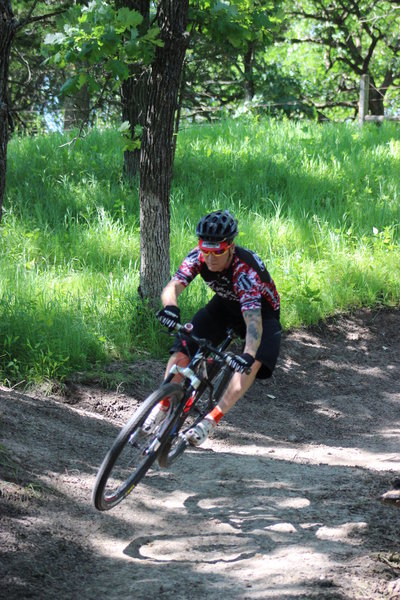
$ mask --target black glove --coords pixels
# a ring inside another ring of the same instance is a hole
[[[168,305],[157,313],[157,317],[161,324],[162,324],[168,328],[170,332],[175,329],[176,325],[180,323],[180,309],[176,306],[172,305]]]
[[[250,369],[256,359],[247,353],[243,353],[245,354],[233,355],[229,358],[229,366],[235,371],[243,374],[249,369]]]

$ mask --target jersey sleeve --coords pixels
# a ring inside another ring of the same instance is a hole
[[[180,282],[186,288],[190,283],[200,272],[202,264],[201,258],[201,254],[199,248],[197,247],[190,252],[185,258],[179,268],[173,276],[171,280]]]
[[[256,271],[250,268],[244,269],[239,267],[239,268],[235,274],[234,283],[234,290],[239,299],[242,313],[248,310],[259,310],[262,306],[262,286],[261,281]]]
[[[275,285],[270,275],[263,262],[255,253],[243,248],[238,247],[233,266],[233,278],[234,292],[240,303],[242,313],[248,310],[261,310],[264,312],[272,311],[279,319],[280,298]]]

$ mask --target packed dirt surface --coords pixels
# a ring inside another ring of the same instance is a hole
[[[91,492],[97,469],[120,428],[147,394],[162,380],[163,364],[148,362],[132,365],[113,365],[107,372],[128,381],[111,391],[77,376],[58,397],[0,388],[1,447],[0,544],[0,597],[11,600],[32,598],[41,600],[164,599],[187,600],[324,599],[368,600],[400,598],[400,509],[378,501],[400,472],[400,311],[379,310],[374,312],[362,311],[330,320],[315,328],[285,332],[279,364],[272,380],[257,383],[222,422],[203,448],[188,450],[168,471],[156,467],[127,499],[110,512],[100,513],[91,505]]]

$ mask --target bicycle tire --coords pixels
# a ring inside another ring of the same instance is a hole
[[[214,402],[216,406],[225,392],[235,372],[229,368],[223,367],[218,373],[215,378],[213,382],[214,388]]]
[[[166,468],[172,465],[173,461],[174,463],[178,457],[181,456],[188,446],[188,443],[183,436],[178,434],[171,440],[165,444],[158,454],[158,463],[162,468]],[[187,427],[186,431],[200,421],[201,417],[199,417],[195,422],[191,423],[190,427]]]
[[[92,494],[92,501],[96,509],[100,511],[106,511],[114,507],[130,494],[151,467],[169,434],[168,424],[173,420],[175,408],[185,392],[180,384],[170,383],[162,386],[150,395],[136,411],[126,425],[122,428],[103,461],[98,472]],[[172,406],[169,417],[165,419],[157,430],[149,435],[142,431],[141,427],[154,406],[167,397],[171,400]],[[124,456],[127,449],[127,457]]]

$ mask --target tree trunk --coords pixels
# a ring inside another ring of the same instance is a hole
[[[181,77],[178,94],[177,102],[177,106],[175,116],[174,129],[172,146],[172,162],[174,162],[176,149],[177,140],[180,124],[182,107],[184,95],[186,84],[186,77],[185,58],[182,65],[181,73]]]
[[[160,0],[158,16],[161,35],[164,45],[157,48],[150,79],[148,104],[145,127],[142,141],[140,171],[140,216],[141,238],[140,294],[153,306],[158,305],[160,292],[170,277],[169,242],[169,200],[173,163],[173,129],[181,72],[188,41],[186,30],[188,7],[188,0]]]
[[[248,42],[247,46],[247,50],[243,57],[244,67],[244,74],[245,78],[244,80],[245,100],[250,102],[253,98],[255,94],[254,77],[253,71],[254,61],[254,42]]]
[[[133,140],[139,136],[135,130],[137,125],[144,127],[147,107],[148,81],[148,75],[146,69],[131,68],[131,77],[123,82],[121,87],[122,121],[129,121],[131,138]],[[124,155],[124,174],[129,181],[133,180],[139,172],[140,164],[140,146],[136,149],[132,150],[125,150]]]
[[[137,125],[144,127],[145,123],[147,107],[148,87],[148,71],[145,67],[130,65],[130,78],[124,81],[121,86],[122,121],[129,121],[131,138],[133,141],[139,136],[135,130]],[[128,7],[131,10],[135,10],[142,15],[143,21],[137,30],[141,36],[146,33],[149,27],[150,17],[150,0],[116,0],[116,8]],[[140,148],[133,150],[126,150],[124,153],[124,174],[129,181],[133,180],[138,173],[140,168]]]
[[[384,95],[386,91],[381,92],[375,85],[374,79],[370,75],[369,100],[369,110],[371,115],[380,116],[384,116]]]
[[[5,188],[7,161],[7,148],[11,121],[7,90],[11,46],[15,35],[17,24],[12,11],[10,0],[0,0],[0,222],[1,220],[2,210]]]

